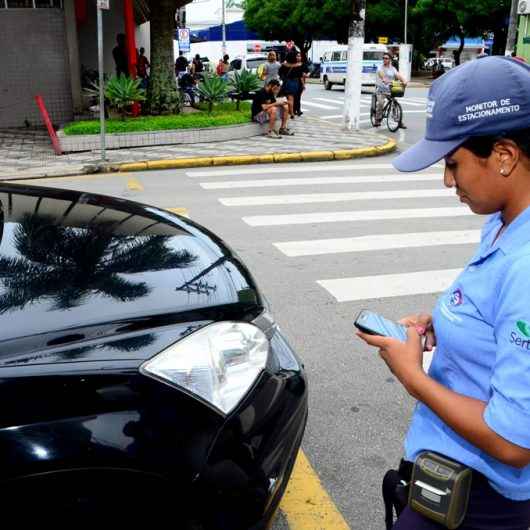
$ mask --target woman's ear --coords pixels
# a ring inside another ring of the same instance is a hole
[[[493,147],[492,156],[500,174],[504,176],[510,176],[520,160],[521,155],[520,150],[516,143],[508,139],[501,139],[495,143]]]

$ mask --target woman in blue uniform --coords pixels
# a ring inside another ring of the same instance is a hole
[[[395,159],[394,165],[400,171],[417,171],[445,159],[444,183],[476,214],[489,216],[484,225],[480,245],[474,256],[448,291],[441,296],[432,315],[409,316],[402,321],[409,327],[407,343],[390,338],[358,334],[369,344],[378,348],[383,359],[408,392],[418,401],[405,442],[405,459],[413,463],[422,451],[432,451],[471,468],[473,476],[468,509],[460,530],[527,530],[530,526],[530,66],[505,57],[488,57],[467,63],[450,71],[434,82],[429,95],[425,139]],[[394,526],[394,530],[428,530],[444,527],[407,506]],[[423,348],[429,350],[437,346],[428,375],[422,369]]]

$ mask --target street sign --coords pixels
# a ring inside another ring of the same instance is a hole
[[[97,7],[100,9],[109,10],[110,8],[110,0],[97,0]]]
[[[389,40],[387,36],[382,36],[378,37],[378,43],[381,44],[388,44],[388,42]]]
[[[180,28],[179,27],[178,32],[179,52],[187,53],[191,51],[190,44],[190,30],[187,28]]]

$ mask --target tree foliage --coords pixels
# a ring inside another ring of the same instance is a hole
[[[245,0],[245,23],[266,40],[293,40],[300,49],[307,51],[314,39],[329,39],[347,43],[349,22],[351,18],[352,6],[351,0]],[[510,4],[510,0],[409,0],[409,18],[408,42],[413,43],[416,50],[426,53],[442,44],[451,36],[472,37],[480,37],[486,32],[495,32],[495,52],[502,52],[504,48],[506,27]],[[366,41],[377,42],[378,36],[388,36],[392,40],[402,41],[404,24],[404,0],[367,0],[365,29]]]
[[[300,50],[307,52],[311,46],[313,40],[320,38],[324,39],[332,37],[340,42],[346,42],[348,34],[348,24],[351,17],[351,1],[345,0],[245,0],[245,21],[248,27],[267,40],[293,40]]]

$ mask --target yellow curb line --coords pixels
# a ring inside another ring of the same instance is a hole
[[[290,530],[350,530],[349,526],[324,488],[317,474],[304,453],[300,451],[297,457],[293,472],[280,505],[281,510],[285,516]]]
[[[243,155],[185,158],[128,163],[124,163],[111,166],[110,169],[121,172],[131,172],[135,171],[177,169],[216,166],[291,162],[344,160],[365,157],[379,156],[393,152],[397,146],[397,141],[388,138],[386,143],[380,146],[356,148],[346,150],[276,153],[257,155]]]

